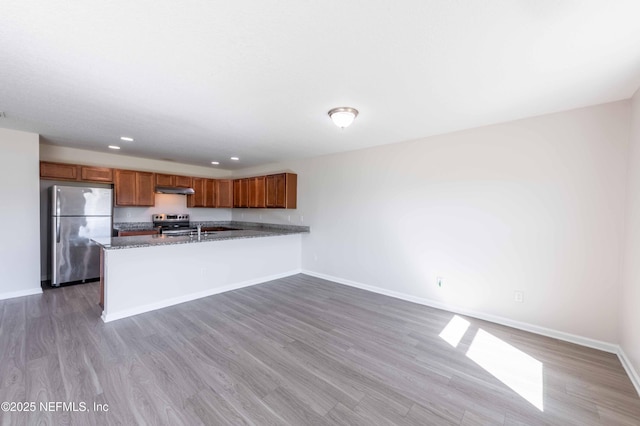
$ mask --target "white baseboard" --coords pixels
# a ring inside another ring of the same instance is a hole
[[[43,293],[42,292],[42,288],[40,287],[36,287],[38,288],[33,288],[31,289],[12,292],[2,293],[0,293],[0,300],[15,298],[20,297],[34,295]]]
[[[164,300],[159,302],[137,307],[135,308],[107,314],[104,311],[101,317],[105,323],[159,309],[194,300],[209,296],[226,292],[267,282],[301,273],[301,269],[297,269],[287,272],[258,278],[211,289],[174,298]]]
[[[623,349],[619,346],[617,354],[622,364],[637,392],[640,396],[640,376],[627,356]]]
[[[619,354],[619,345],[552,329],[518,321],[507,318],[446,304],[436,301],[365,284],[358,282],[303,269],[302,273],[308,275],[338,283],[407,301],[468,316],[488,321],[545,336],[612,353]]]

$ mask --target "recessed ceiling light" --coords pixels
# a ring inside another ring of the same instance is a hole
[[[129,137],[124,137],[124,136],[120,138],[121,140],[129,142],[133,142],[134,140],[133,138]]]
[[[239,157],[230,157],[230,159],[234,161],[238,161],[239,159]]]
[[[221,164],[217,161],[212,161],[211,164],[214,165],[218,165]]]
[[[109,145],[108,148],[116,150],[122,149],[118,146],[112,145]]]

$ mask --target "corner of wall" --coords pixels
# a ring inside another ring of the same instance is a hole
[[[617,352],[618,357],[622,365],[629,377],[639,396],[640,394],[640,376],[634,367],[631,361],[628,357],[624,351],[624,349],[620,346]]]
[[[0,197],[5,200],[11,200],[12,208],[0,212],[0,221],[12,224],[6,227],[0,247],[0,299],[11,298],[40,293],[40,248],[39,206],[40,202],[39,185],[39,156],[38,149],[39,135],[31,133],[0,128],[0,181],[12,183],[0,187]]]
[[[631,99],[629,127],[629,135],[625,215],[623,257],[621,268],[621,284],[619,326],[620,358],[636,389],[640,395],[640,268],[637,264],[637,258],[640,253],[640,185],[640,87]]]

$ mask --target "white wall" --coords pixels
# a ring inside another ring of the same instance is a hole
[[[640,370],[640,91],[637,91],[632,100],[631,139],[628,157],[629,171],[627,185],[626,235],[625,254],[623,270],[621,307],[620,314],[620,340],[621,346],[636,373],[636,386],[640,385],[640,380],[637,375]]]
[[[3,201],[0,211],[0,221],[3,225],[3,233],[0,242],[0,299],[41,293],[40,278],[39,237],[39,162],[38,151],[39,135],[0,128],[0,183],[0,197]]]
[[[443,304],[606,342],[618,342],[619,276],[623,230],[630,104],[624,101],[397,144],[238,171],[236,176],[288,169],[298,174],[298,210],[233,210],[233,219],[269,221],[311,225],[311,233],[303,239],[303,269]],[[514,291],[524,291],[524,303],[514,303]],[[443,289],[436,286],[436,276],[445,278]]]

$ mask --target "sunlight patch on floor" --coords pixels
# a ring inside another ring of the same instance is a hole
[[[479,329],[466,355],[471,359],[541,411],[543,411],[543,364],[534,358],[502,340],[483,330]]]
[[[466,332],[470,325],[469,321],[462,318],[455,314],[453,317],[439,335],[445,341],[455,348],[459,343],[462,338]]]

